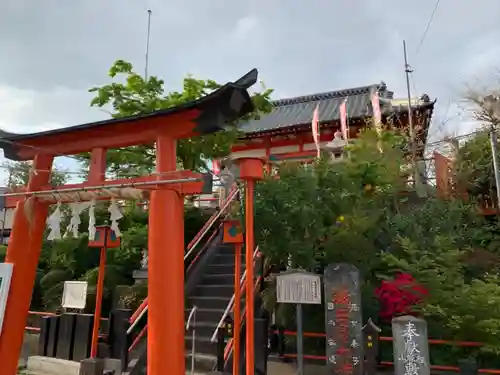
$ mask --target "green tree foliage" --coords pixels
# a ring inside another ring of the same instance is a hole
[[[24,161],[19,162],[8,162],[3,166],[6,167],[9,178],[7,183],[8,187],[13,188],[24,186],[28,183],[32,168],[32,162]],[[51,175],[50,182],[53,186],[57,186],[62,185],[68,181],[68,176],[65,172],[53,167]]]
[[[309,167],[287,162],[279,168],[279,179],[270,176],[256,186],[256,235],[259,246],[271,263],[285,265],[290,260],[294,267],[322,272],[323,267],[332,262],[346,262],[355,264],[363,275],[370,275],[382,266],[380,258],[375,256],[382,248],[380,225],[385,221],[386,211],[402,203],[394,200],[394,194],[404,188],[404,174],[399,166],[403,161],[403,155],[400,149],[393,146],[400,143],[400,137],[388,131],[380,140],[374,131],[366,131],[349,150],[350,157],[339,163],[330,163],[328,155],[323,155],[322,159]],[[317,319],[306,319],[307,330],[324,330],[323,308],[309,307],[307,313]],[[287,306],[278,306],[277,317],[282,323],[293,324],[293,316]],[[373,301],[374,278],[366,278],[361,287],[366,300]],[[270,279],[265,298],[268,308],[275,309],[274,281]],[[376,301],[365,303],[364,316],[376,316]]]
[[[171,108],[201,98],[222,86],[213,80],[201,80],[188,75],[183,82],[183,91],[166,92],[163,80],[151,75],[147,80],[133,70],[132,64],[122,60],[117,60],[109,71],[109,76],[113,79],[121,78],[121,82],[115,82],[90,89],[95,95],[91,103],[92,106],[103,108],[110,106],[112,116],[116,118],[150,113],[154,111]],[[184,169],[198,169],[207,167],[204,161],[227,155],[238,134],[235,124],[228,124],[228,130],[213,134],[181,140],[178,143],[177,153],[179,162]],[[108,151],[108,165],[111,172],[120,176],[140,175],[151,172],[154,168],[155,158],[153,145],[142,145]],[[269,100],[272,90],[265,88],[262,92],[254,93],[252,99],[256,109],[254,113],[248,115],[243,121],[253,118],[258,118],[260,113],[270,111],[272,107]],[[88,161],[88,155],[82,155],[82,161]]]
[[[375,252],[371,230],[378,225],[386,209],[394,204],[393,194],[403,189],[403,173],[399,167],[402,162],[402,153],[393,144],[398,141],[398,137],[391,133],[386,133],[380,143],[374,132],[368,131],[349,150],[350,158],[340,163],[330,163],[327,156],[309,167],[293,163],[283,164],[279,170],[280,179],[270,177],[257,186],[256,197],[256,212],[259,218],[256,222],[256,232],[259,243],[273,263],[285,263],[290,255],[293,264],[309,269],[319,264],[326,264],[335,260],[359,263],[372,262],[372,258],[366,255]],[[364,249],[356,252],[346,250],[353,248]],[[372,264],[366,264],[363,268],[372,269]],[[384,149],[383,153],[378,152],[379,147]]]
[[[498,100],[500,93],[498,88],[488,88],[478,92],[474,90],[470,90],[466,97],[471,109],[472,114],[475,119],[483,128],[478,130],[473,136],[459,147],[455,169],[457,173],[457,185],[461,192],[467,192],[474,198],[493,198],[495,201],[495,181],[493,167],[492,154],[489,135],[492,129],[498,134],[500,123],[500,103]]]
[[[258,184],[256,191],[256,235],[259,246],[271,263],[285,265],[290,261],[294,267],[322,272],[323,266],[333,262],[348,262],[357,266],[362,275],[363,317],[377,319],[379,306],[373,292],[382,279],[391,278],[396,272],[409,272],[429,290],[429,296],[418,308],[428,320],[431,337],[484,342],[488,345],[483,350],[497,353],[500,348],[497,337],[500,331],[500,310],[495,307],[500,297],[500,287],[498,281],[499,262],[498,223],[479,216],[475,206],[458,200],[442,201],[432,197],[423,199],[407,191],[404,168],[405,160],[400,147],[400,138],[394,134],[388,133],[380,140],[369,130],[350,146],[350,158],[339,163],[329,163],[326,157],[308,167],[286,163],[279,168],[280,178],[268,178]],[[295,323],[293,309],[275,305],[274,280],[269,278],[265,294],[265,302],[269,308],[276,309],[278,321],[293,329]],[[324,329],[323,307],[308,307],[305,329],[320,331]]]
[[[400,271],[409,272],[430,291],[429,295],[419,307],[422,312],[428,319],[432,325],[434,335],[460,341],[474,341],[487,344],[482,350],[490,351],[496,354],[500,353],[500,346],[498,342],[498,335],[500,331],[500,288],[499,284],[500,278],[497,273],[485,273],[479,277],[468,279],[464,259],[472,249],[465,247],[459,248],[451,235],[442,234],[431,237],[433,245],[422,248],[415,238],[399,237],[398,241],[403,251],[399,256],[389,253],[384,253],[383,258],[389,266]]]
[[[491,148],[489,138],[489,134],[486,130],[483,132],[479,132],[471,139],[466,142],[459,148],[458,155],[456,162],[457,184],[463,191],[468,193],[473,197],[495,197],[495,183]]]

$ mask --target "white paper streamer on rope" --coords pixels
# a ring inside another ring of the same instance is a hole
[[[88,229],[89,233],[89,240],[95,240],[96,230],[96,226],[95,207],[96,203],[95,199],[92,199],[90,203],[89,210],[89,225]]]
[[[119,228],[118,221],[119,220],[123,218],[123,216],[118,206],[115,198],[111,198],[110,205],[108,209],[109,214],[110,212],[111,227],[111,231],[112,229],[115,233],[117,237],[121,237],[121,232]]]
[[[61,223],[63,216],[62,212],[61,211],[61,204],[59,201],[53,213],[49,216],[47,220],[47,224],[50,230],[49,234],[47,238],[50,241],[54,240],[61,239]]]
[[[67,237],[71,232],[74,238],[78,237],[78,231],[81,220],[80,216],[83,211],[89,206],[88,202],[83,203],[77,202],[79,203],[70,203],[69,206],[71,210],[71,219],[69,224],[66,230],[65,237]]]

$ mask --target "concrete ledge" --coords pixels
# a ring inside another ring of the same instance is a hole
[[[28,358],[26,372],[31,373],[53,375],[79,375],[80,368],[80,364],[77,362],[48,357],[38,356],[33,356]]]

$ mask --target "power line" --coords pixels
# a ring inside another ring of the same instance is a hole
[[[417,55],[424,42],[426,38],[428,32],[432,23],[437,10],[440,2],[440,0],[436,0],[435,6],[429,20],[422,36],[419,44],[416,50],[416,53]]]

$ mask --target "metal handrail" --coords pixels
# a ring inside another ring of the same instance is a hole
[[[213,225],[217,220],[226,210],[237,195],[238,191],[237,187],[233,188],[228,197],[217,213],[212,216],[198,234],[196,240],[191,242],[188,246],[188,252],[185,254],[184,259],[185,261],[190,256],[196,247],[207,233],[211,229]],[[138,322],[144,315],[148,308],[147,301],[147,297],[141,304],[138,309],[142,309],[139,314],[135,313],[132,316],[130,320],[131,321],[131,325],[127,331],[127,335],[134,329]]]
[[[191,320],[193,320],[192,340],[191,355],[191,375],[194,375],[195,371],[195,350],[196,328],[196,313],[197,307],[193,306],[187,320],[186,327],[186,331],[189,330]]]
[[[137,324],[145,314],[148,310],[148,306],[147,304],[144,308],[127,330],[126,334],[129,335],[133,330]]]
[[[227,198],[223,200],[221,205],[219,206],[219,210],[213,215],[207,221],[200,230],[194,237],[187,246],[188,250],[194,247],[198,243],[196,243],[198,239],[204,236],[204,233],[207,227],[209,227],[216,218],[213,218],[220,212],[225,210],[230,202],[233,198],[232,196],[233,190],[237,190],[235,189],[231,189]]]
[[[228,356],[232,349],[234,343],[234,339],[232,337],[227,343],[227,344],[224,351],[224,360],[227,361]],[[260,283],[263,282],[263,277],[259,276],[256,281],[256,282],[254,286],[254,294],[257,289]],[[240,322],[240,326],[242,325],[245,319],[246,309],[243,309],[241,316]]]
[[[230,204],[234,199],[238,192],[238,189],[233,189],[228,198],[224,203],[220,210],[209,220],[210,224],[206,228],[199,233],[201,233],[198,238],[195,242],[191,244],[190,248],[188,248],[188,252],[185,254],[184,259],[185,261],[189,257],[199,243],[206,234],[212,227],[219,217],[223,214]]]
[[[225,310],[223,315],[218,323],[213,335],[211,338],[211,342],[215,342],[217,339],[217,332],[220,327],[222,327],[229,313],[233,307],[235,300],[235,295],[234,292]],[[240,289],[244,283],[246,279],[247,272],[246,268],[240,280]],[[255,263],[255,258],[256,256],[259,252],[259,247],[257,246],[253,254],[252,258]],[[254,264],[252,264],[253,268]]]

